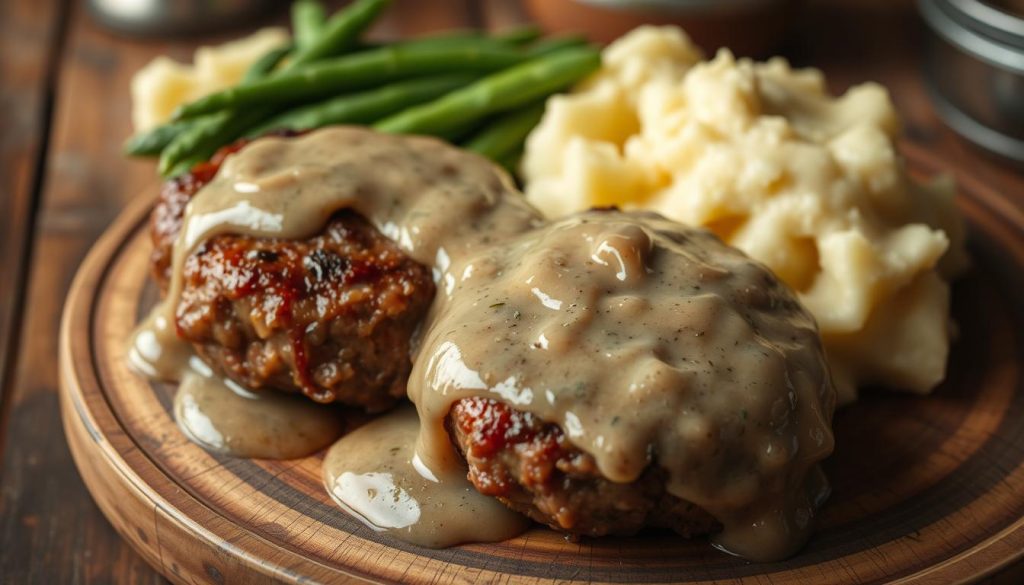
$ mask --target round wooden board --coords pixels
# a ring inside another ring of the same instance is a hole
[[[320,455],[293,461],[240,460],[210,454],[186,440],[170,415],[174,386],[150,383],[126,369],[123,353],[130,330],[156,297],[148,278],[147,198],[127,209],[91,253],[78,274],[66,306],[61,335],[62,415],[69,443],[87,487],[117,530],[159,570],[174,582],[344,581],[352,579],[413,583],[490,582],[650,582],[863,583],[896,580],[918,583],[942,583],[979,578],[1013,562],[1024,550],[1024,226],[1024,213],[970,178],[961,181],[960,205],[969,223],[974,268],[954,287],[954,313],[961,331],[951,356],[949,379],[930,397],[867,391],[861,402],[836,414],[837,450],[825,466],[835,490],[821,514],[819,529],[803,552],[783,562],[756,565],[715,551],[702,540],[688,541],[666,533],[571,542],[540,526],[508,542],[430,550],[394,541],[370,530],[335,507],[321,484]],[[907,151],[914,172],[929,175],[940,169],[922,153]]]

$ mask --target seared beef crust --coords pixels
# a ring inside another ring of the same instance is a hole
[[[491,399],[474,397],[457,401],[449,414],[448,428],[451,438],[469,465],[469,478],[479,492],[499,498],[513,509],[557,530],[580,536],[631,535],[646,527],[668,528],[685,536],[706,534],[720,529],[716,520],[698,506],[669,494],[665,489],[666,473],[653,464],[635,482],[615,483],[601,476],[593,458],[571,444],[560,427]]]
[[[405,386],[410,368],[410,342],[433,297],[434,287],[429,269],[416,263],[357,212],[346,210],[332,216],[321,233],[303,241],[221,234],[200,245],[184,263],[182,292],[175,312],[178,335],[192,344],[207,363],[249,389],[299,391],[319,402],[338,402],[375,411],[385,410],[405,395]],[[215,157],[165,184],[150,221],[154,247],[151,264],[153,275],[165,295],[169,286],[173,243],[179,232],[187,203],[215,174],[226,156],[245,145],[244,141],[221,150]]]

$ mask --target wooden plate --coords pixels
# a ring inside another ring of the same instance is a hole
[[[374,533],[335,507],[322,487],[319,456],[289,461],[238,460],[210,454],[186,440],[170,417],[174,387],[150,383],[128,371],[122,358],[129,330],[156,298],[147,277],[148,243],[145,224],[151,201],[145,199],[127,209],[93,250],[79,272],[66,305],[61,336],[62,414],[69,443],[87,487],[117,530],[156,568],[175,582],[342,581],[356,577],[389,582],[432,583],[497,581],[558,582],[652,582],[861,583],[897,579],[918,583],[942,583],[984,576],[1019,558],[1024,549],[1024,220],[1020,210],[975,181],[961,180],[960,206],[969,222],[974,269],[954,287],[954,313],[962,331],[951,358],[949,380],[929,398],[868,391],[861,402],[836,414],[837,450],[825,466],[835,492],[824,508],[819,529],[803,552],[784,562],[757,565],[714,551],[705,543],[663,534],[569,542],[550,530],[537,528],[507,542],[428,551]],[[912,149],[907,153],[916,172],[932,175],[940,166]]]

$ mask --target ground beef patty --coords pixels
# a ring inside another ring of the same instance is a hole
[[[474,397],[455,402],[448,419],[449,434],[469,465],[469,479],[481,493],[499,498],[513,509],[555,529],[576,535],[597,536],[611,534],[630,535],[645,527],[664,527],[688,537],[713,532],[719,528],[717,521],[700,508],[665,491],[666,472],[653,465],[635,481],[630,483],[614,483],[602,477],[592,458],[571,444],[557,425],[543,422],[531,414],[515,410],[503,403],[486,398]]]
[[[299,391],[319,402],[338,402],[379,412],[403,397],[410,368],[410,339],[433,298],[434,287],[429,270],[411,259],[356,212],[346,210],[333,215],[321,233],[304,241],[229,235],[218,236],[204,243],[185,261],[182,296],[175,311],[178,336],[192,343],[204,361],[248,388]],[[197,165],[192,171],[166,183],[151,218],[151,234],[154,245],[151,268],[165,295],[169,284],[172,248],[189,199],[215,175],[224,157],[245,145],[244,141],[221,150],[210,162]]]

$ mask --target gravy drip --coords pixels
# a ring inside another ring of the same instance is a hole
[[[170,287],[168,293],[133,332],[127,357],[135,369],[151,378],[181,382],[175,410],[179,425],[191,439],[214,451],[253,457],[301,457],[323,448],[326,429],[334,427],[325,420],[326,412],[297,398],[260,393],[244,398],[245,390],[213,376],[177,332],[176,315],[183,284],[184,263],[200,244],[220,234],[242,234],[260,237],[307,238],[320,231],[334,212],[343,208],[356,209],[418,262],[435,267],[435,277],[450,286],[454,278],[445,272],[451,255],[463,255],[469,250],[540,224],[539,215],[518,197],[504,197],[514,190],[508,176],[480,157],[455,149],[435,139],[381,135],[362,128],[334,127],[299,137],[269,137],[258,140],[226,159],[217,175],[192,198],[186,209],[181,230],[173,246]],[[273,429],[294,429],[301,418],[308,417],[303,430],[288,438]],[[273,447],[268,442],[270,434],[289,444]]]
[[[128,356],[139,371],[161,379],[177,380],[187,365],[190,349],[176,334],[175,316],[183,284],[184,262],[201,243],[222,233],[290,239],[307,238],[321,230],[333,212],[347,207],[358,211],[418,262],[435,268],[435,277],[449,290],[456,280],[447,270],[453,258],[540,224],[540,215],[519,197],[505,197],[515,191],[508,176],[481,157],[453,148],[433,138],[387,136],[356,127],[332,127],[297,137],[265,137],[246,146],[241,152],[228,156],[217,175],[194,196],[187,206],[181,230],[173,246],[170,291],[134,332]]]
[[[327,447],[343,434],[344,424],[335,408],[320,406],[301,396],[278,393],[251,393],[231,381],[220,378],[199,362],[182,375],[174,403],[175,418],[184,435],[210,451],[245,458],[292,459],[305,456]]]
[[[594,457],[602,475],[615,482],[633,482],[649,464],[659,465],[668,472],[668,493],[703,507],[725,526],[714,542],[727,551],[755,560],[779,559],[794,552],[806,540],[817,505],[828,490],[815,466],[832,451],[831,419],[834,394],[813,319],[766,269],[704,231],[689,229],[652,214],[593,211],[557,221],[452,264],[454,272],[468,275],[439,303],[410,376],[409,391],[422,420],[417,453],[431,469],[447,467],[453,451],[443,423],[454,402],[470,396],[489,396],[561,426],[572,443]]]
[[[485,160],[427,138],[384,136],[362,129],[336,127],[295,138],[263,138],[228,158],[215,179],[193,197],[174,247],[170,293],[136,333],[131,354],[142,371],[158,376],[181,375],[186,352],[173,327],[184,261],[202,241],[224,232],[283,238],[309,238],[338,208],[353,207],[417,261],[432,267],[439,291],[417,342],[408,390],[419,417],[419,431],[408,412],[387,416],[340,440],[325,461],[326,484],[334,497],[364,521],[403,540],[431,546],[506,538],[512,525],[488,526],[509,513],[493,501],[468,492],[463,464],[445,432],[444,421],[454,401],[471,396],[492,397],[560,425],[575,445],[594,457],[602,474],[612,481],[630,482],[652,463],[667,469],[669,492],[705,508],[725,526],[715,542],[728,551],[756,560],[778,559],[794,552],[806,538],[817,503],[827,491],[816,465],[832,450],[831,417],[835,398],[813,320],[767,270],[703,231],[688,229],[651,214],[590,212],[545,225],[518,195],[506,175]],[[488,516],[450,518],[438,510],[460,510],[463,505]]]
[[[322,467],[326,489],[340,506],[372,528],[404,541],[431,548],[446,547],[465,542],[489,542],[506,540],[522,532],[530,524],[526,518],[512,511],[495,499],[481,494],[468,481],[465,466],[455,465],[429,470],[419,462],[414,448],[419,430],[419,420],[414,408],[405,406],[346,435],[329,450]]]

